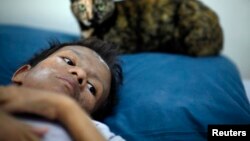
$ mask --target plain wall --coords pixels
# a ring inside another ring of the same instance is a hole
[[[65,33],[79,34],[79,28],[76,21],[71,12],[70,7],[70,0],[0,0],[0,23],[12,24],[25,25],[53,30],[67,32]]]
[[[77,23],[71,12],[70,7],[70,0],[0,0],[0,23],[24,25],[41,28],[64,32],[72,34],[79,34],[79,28]],[[228,57],[236,64],[240,71],[242,78],[246,79],[250,79],[250,65],[249,61],[250,45],[250,27],[250,0],[201,0],[211,8],[215,10],[219,17],[223,28],[224,34],[224,48],[222,54]]]
[[[245,79],[250,79],[250,24],[250,0],[201,0],[208,6],[216,11],[220,19],[224,33],[224,49],[222,53],[227,56],[233,61],[234,61],[240,70],[241,76]]]

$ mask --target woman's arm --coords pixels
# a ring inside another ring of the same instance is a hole
[[[42,116],[51,120],[57,120],[61,122],[68,130],[74,139],[78,141],[86,141],[90,140],[101,141],[105,140],[104,138],[95,127],[90,118],[86,113],[76,102],[76,101],[69,97],[62,94],[54,93],[55,92],[46,91],[15,86],[10,86],[6,87],[0,87],[0,110],[10,113],[29,113],[38,115]]]

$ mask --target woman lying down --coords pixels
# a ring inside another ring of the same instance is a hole
[[[74,141],[102,141],[106,140],[115,141],[124,141],[123,138],[111,132],[105,124],[99,122],[111,112],[115,102],[116,92],[122,81],[122,70],[117,56],[116,47],[113,45],[94,38],[76,42],[60,44],[56,43],[52,44],[50,48],[35,56],[25,64],[18,69],[13,75],[12,80],[13,84],[9,86],[0,86],[0,141],[11,141],[15,140],[22,141],[48,140],[48,136],[51,132],[49,126],[34,126],[32,121],[25,122],[19,116],[25,114],[41,117],[49,121],[58,122],[64,127],[70,136],[65,135],[65,140],[72,138]]]

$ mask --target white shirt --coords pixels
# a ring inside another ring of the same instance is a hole
[[[46,127],[49,129],[47,133],[43,136],[42,141],[72,141],[71,137],[70,136],[63,127],[57,124],[45,121],[36,120],[28,119],[23,119],[23,121],[36,127]],[[92,120],[94,124],[99,131],[104,137],[107,141],[124,141],[126,140],[119,136],[114,134],[114,133],[110,131],[109,127],[103,123],[93,120]]]
[[[98,130],[100,131],[107,141],[125,141],[125,139],[123,139],[123,138],[119,136],[114,134],[114,133],[110,131],[109,127],[103,123],[93,120],[94,123]]]

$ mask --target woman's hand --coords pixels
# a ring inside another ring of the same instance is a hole
[[[0,133],[0,140],[3,141],[39,141],[42,137],[47,131],[49,129],[45,128],[42,128],[32,127],[12,117],[6,113],[0,111],[0,126],[1,124]]]
[[[67,107],[70,107],[70,104],[76,105],[76,103],[70,97],[60,94],[48,91],[34,89],[23,87],[13,86],[9,86],[7,87],[0,87],[0,110],[10,113],[26,113],[35,114],[53,120],[63,118],[59,116],[65,115],[64,114],[64,112],[71,109],[67,109]]]
[[[74,140],[81,141],[93,140],[98,141],[104,141],[104,138],[95,127],[87,113],[77,104],[75,100],[67,96],[49,91],[40,90],[23,87],[13,86],[7,87],[0,87],[0,110],[4,111],[8,113],[29,113],[39,115],[52,120],[58,119],[68,130],[74,139]]]

